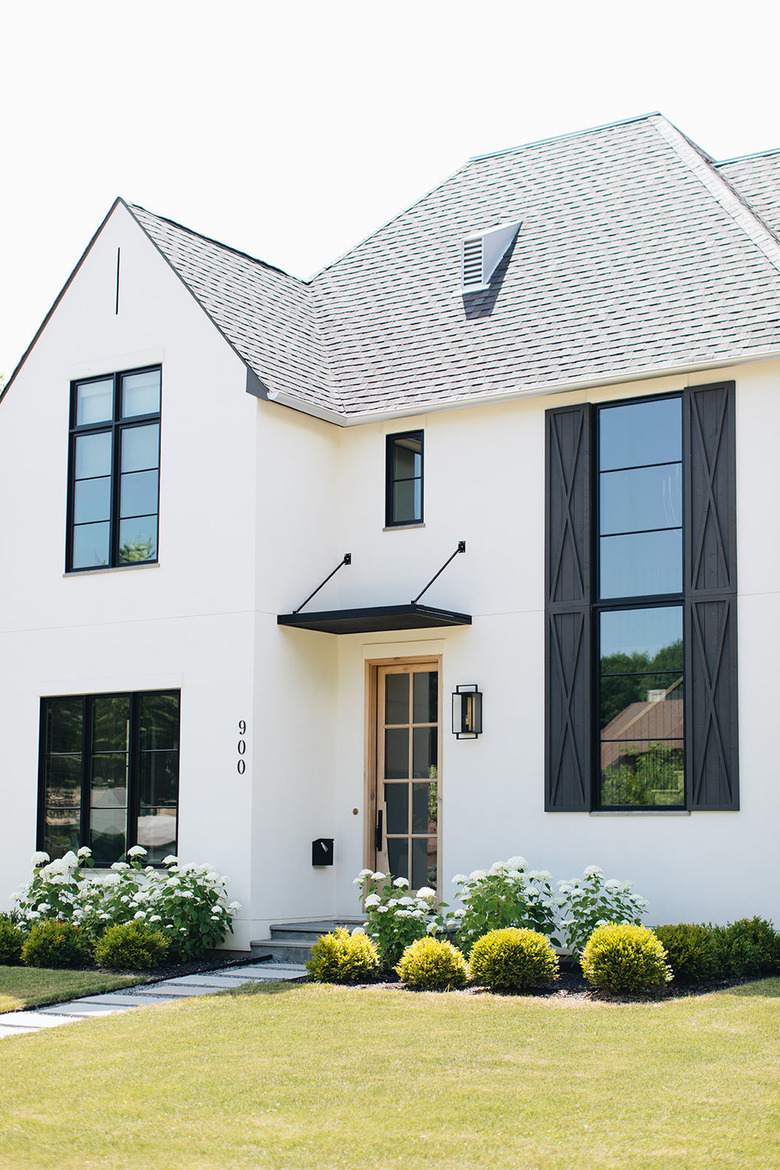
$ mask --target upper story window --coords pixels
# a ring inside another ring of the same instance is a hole
[[[159,485],[161,370],[156,367],[73,382],[71,389],[69,489],[67,556],[67,571],[109,567],[157,560]]]
[[[386,527],[423,523],[423,430],[387,436],[386,473]]]

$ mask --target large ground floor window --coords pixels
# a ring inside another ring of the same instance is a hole
[[[176,852],[179,762],[179,691],[47,697],[41,703],[39,847],[53,858],[88,845],[97,864],[108,865],[120,859],[131,845],[138,844],[146,848],[150,864]]]

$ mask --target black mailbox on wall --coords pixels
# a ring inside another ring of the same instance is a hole
[[[312,865],[316,867],[319,866],[332,866],[334,862],[334,838],[320,838],[312,841]]]

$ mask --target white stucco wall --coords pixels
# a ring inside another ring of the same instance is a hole
[[[180,857],[211,862],[232,879],[232,895],[244,904],[232,946],[265,936],[270,922],[357,912],[353,877],[366,861],[366,662],[393,657],[441,656],[443,691],[441,870],[444,898],[452,875],[519,852],[559,879],[598,863],[609,875],[631,879],[650,902],[650,921],[723,920],[757,913],[778,919],[780,791],[773,743],[774,645],[780,625],[780,542],[771,513],[780,417],[780,364],[750,365],[696,377],[692,382],[736,380],[741,811],[728,813],[587,815],[544,812],[543,678],[544,411],[546,407],[681,390],[682,377],[453,411],[342,429],[246,394],[244,367],[122,207],[113,214],[0,407],[0,786],[0,904],[27,875],[36,832],[40,696],[181,687]],[[64,575],[69,391],[71,379],[160,363],[163,371],[159,565]],[[353,558],[306,608],[325,609],[409,602],[464,539],[468,545],[423,598],[429,604],[473,614],[471,627],[340,636],[278,627],[276,615],[294,610],[349,550]],[[425,429],[425,524],[384,532],[386,434],[420,427]],[[485,696],[484,733],[477,741],[457,741],[450,732],[449,697],[458,683],[478,683]],[[335,837],[335,866],[312,869],[311,840]],[[122,249],[120,311],[115,313],[116,248]],[[239,771],[238,738],[246,742],[246,770]]]

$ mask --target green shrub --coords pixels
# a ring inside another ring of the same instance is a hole
[[[660,992],[672,978],[672,971],[667,962],[667,954],[661,942],[649,928],[627,923],[607,923],[596,928],[585,947],[581,960],[581,966],[585,977],[591,985],[618,994],[643,995]]]
[[[26,936],[16,923],[7,915],[0,915],[0,965],[11,966],[21,964],[21,952]]]
[[[463,988],[468,980],[468,966],[462,953],[449,942],[429,937],[417,940],[407,947],[395,969],[402,981],[412,988],[419,990],[446,990]]]
[[[117,970],[151,970],[160,966],[168,952],[168,941],[159,929],[155,929],[136,921],[111,926],[94,945],[95,961],[99,967]]]
[[[528,929],[506,928],[492,931],[477,940],[471,949],[470,962],[472,976],[477,982],[497,991],[527,991],[558,978],[558,959],[548,939],[540,933]]]
[[[458,945],[468,955],[477,939],[492,931],[506,928],[531,929],[552,938],[553,943],[557,943],[557,905],[552,883],[552,875],[547,871],[528,870],[528,861],[522,857],[517,856],[494,863],[488,871],[476,870],[469,875],[457,874],[452,880],[458,889],[456,895],[463,906],[446,917],[445,923],[449,927],[455,926]]]
[[[79,968],[92,965],[92,956],[90,943],[84,931],[79,927],[67,922],[51,919],[34,924],[29,936],[22,946],[21,955],[23,963],[30,967],[47,968]]]
[[[310,960],[306,964],[308,972],[316,981],[331,983],[353,983],[375,978],[379,970],[379,956],[376,946],[363,931],[350,934],[345,927],[339,927],[334,932],[320,937],[313,946]]]
[[[413,896],[409,891],[409,881],[402,877],[393,878],[391,874],[363,869],[353,882],[360,887],[360,895],[366,915],[365,932],[377,946],[382,968],[390,971],[400,959],[407,946],[417,939],[426,936],[431,920],[429,916],[436,898],[435,890],[423,886]]]
[[[736,978],[746,978],[777,973],[780,969],[780,936],[766,920],[756,917],[750,919],[742,919],[723,927],[711,927],[712,942],[724,975]]]
[[[667,953],[667,959],[673,973],[674,981],[679,984],[695,985],[722,977],[723,972],[718,948],[714,945],[712,928],[699,924],[658,925],[653,931]]]

